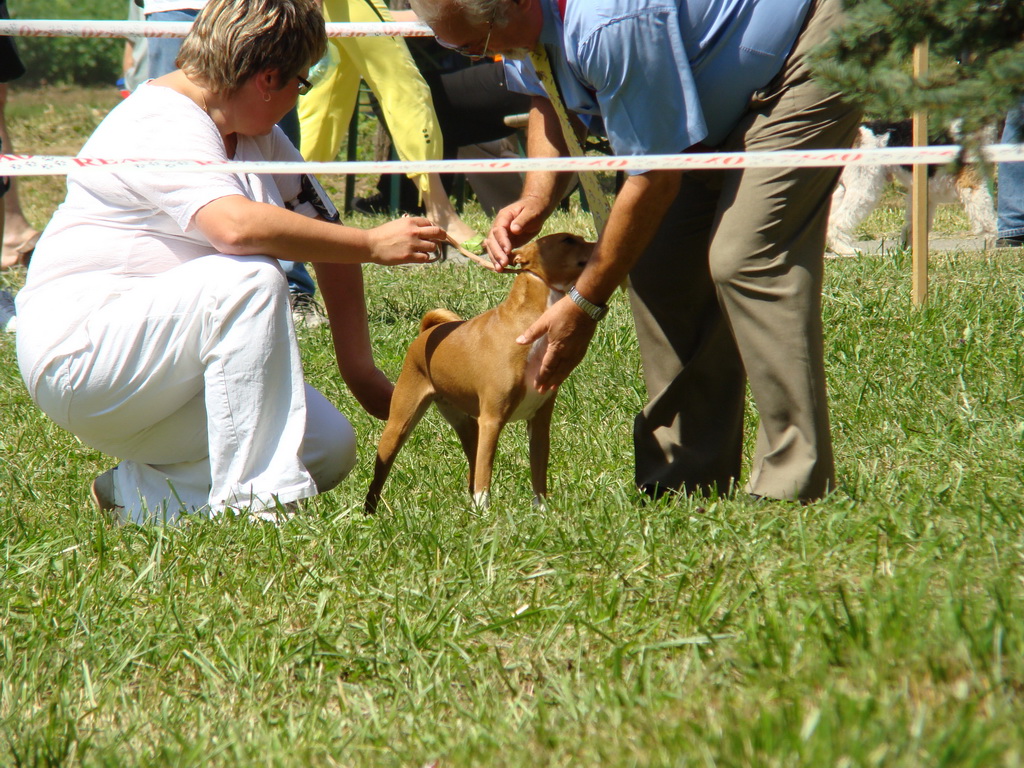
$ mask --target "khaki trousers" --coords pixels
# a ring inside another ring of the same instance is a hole
[[[746,380],[749,384],[760,421],[747,491],[762,497],[811,500],[826,494],[835,482],[825,384],[821,300],[825,235],[831,194],[839,175],[839,168],[706,170],[684,174],[682,187],[652,243],[632,271],[630,294],[650,401],[635,420],[636,483],[647,492],[732,490],[740,478]],[[759,151],[850,147],[860,120],[860,112],[810,79],[806,56],[841,20],[841,0],[817,0],[793,51],[775,82],[752,98],[749,110],[719,151]]]

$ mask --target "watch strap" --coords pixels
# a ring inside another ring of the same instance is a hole
[[[570,287],[567,296],[589,317],[596,322],[602,319],[608,312],[610,308],[606,305],[592,302],[580,294],[574,285]]]

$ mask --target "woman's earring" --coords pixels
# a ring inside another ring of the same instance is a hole
[[[269,103],[271,100],[271,96],[269,92],[268,92],[264,94],[264,102]]]

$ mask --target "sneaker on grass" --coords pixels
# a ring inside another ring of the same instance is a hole
[[[13,297],[6,290],[0,290],[0,332],[4,331],[14,333],[16,329],[17,316]]]
[[[310,293],[291,293],[291,306],[293,321],[296,329],[304,328],[309,329],[316,328],[327,322],[327,317],[324,309],[314,298]]]
[[[106,514],[112,522],[120,524],[124,523],[124,506],[116,502],[114,475],[116,466],[102,473],[94,479],[90,487],[90,496],[93,503],[99,512]]]

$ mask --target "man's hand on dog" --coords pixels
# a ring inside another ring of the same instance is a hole
[[[446,241],[447,235],[444,229],[435,225],[425,218],[409,216],[397,219],[367,231],[371,262],[382,265],[391,265],[427,263],[436,260],[440,245]]]
[[[512,250],[525,244],[538,235],[547,217],[547,210],[544,203],[540,198],[526,196],[502,209],[497,213],[485,245],[492,260],[500,272],[510,264]]]
[[[558,301],[546,310],[542,316],[516,340],[518,344],[529,345],[547,333],[547,348],[534,384],[538,392],[545,393],[558,387],[582,360],[598,323],[591,319],[574,303],[566,297]]]

